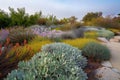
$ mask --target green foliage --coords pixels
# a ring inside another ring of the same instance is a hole
[[[26,62],[23,62],[25,61],[19,63],[18,68],[17,70],[13,70],[12,72],[8,74],[7,78],[4,80],[86,80],[87,78],[86,74],[84,73],[82,69],[77,67],[78,66],[75,66],[73,61],[71,60],[69,61],[65,58],[70,56],[65,56],[65,54],[53,53],[46,53],[42,52],[40,53],[39,53],[35,55],[34,56],[30,61]]]
[[[114,33],[112,31],[106,30],[98,30],[97,32],[99,37],[104,37],[108,39],[112,38],[113,36],[114,38]]]
[[[11,22],[10,16],[8,14],[2,10],[0,10],[0,27],[5,28],[3,27],[8,27]]]
[[[82,68],[84,68],[86,66],[87,62],[86,58],[82,56],[81,51],[78,49],[67,44],[61,43],[51,43],[53,44],[48,44],[42,47],[42,51],[47,52],[53,53],[57,53],[65,55],[67,60],[72,60],[74,62],[75,60],[76,64],[77,65]]]
[[[47,19],[48,18],[39,18],[37,22],[37,24],[42,25],[46,25]]]
[[[95,18],[102,16],[102,12],[95,12],[97,13],[89,12],[91,13],[87,13],[83,18],[83,21],[86,22],[90,21]]]
[[[24,41],[25,39],[27,42],[31,40],[35,37],[35,33],[34,35],[31,30],[27,30],[21,27],[18,28],[12,29],[10,30],[10,34],[7,36],[10,38],[10,42],[13,43],[18,43],[22,44]]]
[[[25,8],[17,8],[17,11],[16,11],[12,8],[9,7],[9,8],[11,19],[12,22],[11,22],[10,26],[27,26],[35,24],[40,16],[41,16],[42,13],[41,12],[39,13],[35,13],[34,15],[30,15],[30,16],[25,12]]]
[[[30,15],[25,12],[25,8],[17,8],[17,11],[16,11],[12,8],[9,7],[10,14],[9,12],[9,14],[1,10],[0,11],[0,25],[1,27],[16,26],[22,26],[26,27],[37,23],[37,20],[41,17],[42,13],[41,12],[33,14],[34,15]]]
[[[83,55],[91,59],[93,59],[97,61],[109,60],[111,56],[110,53],[109,49],[105,46],[102,45],[98,43],[92,42],[91,42],[87,44],[86,45],[82,50]]]
[[[120,29],[120,22],[119,24],[120,18],[118,17],[113,18],[108,16],[108,17],[103,18],[105,17],[100,17],[95,19],[92,21],[93,25],[98,26],[104,27],[107,28],[113,28]]]

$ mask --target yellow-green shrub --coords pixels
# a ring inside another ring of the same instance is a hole
[[[97,40],[88,38],[79,38],[77,39],[73,39],[69,40],[71,39],[67,40],[63,40],[64,43],[69,44],[80,49],[82,49],[87,43],[92,42],[99,42]]]
[[[84,33],[84,37],[87,38],[94,38],[94,39],[98,37],[98,35],[96,31],[88,31]]]
[[[71,24],[65,24],[59,27],[55,28],[55,30],[59,30],[66,31],[73,29],[72,28]]]
[[[54,29],[57,30],[68,31],[74,29],[76,29],[82,26],[82,24],[78,22],[76,22],[73,24],[68,23],[63,25],[56,28]]]
[[[33,48],[34,53],[36,53],[41,50],[41,47],[46,44],[52,43],[52,41],[46,38],[41,37],[37,37],[30,42],[29,43],[27,46],[31,47],[32,50]]]
[[[111,29],[107,29],[115,33],[120,32],[120,30],[119,29],[109,28]]]
[[[14,62],[13,61],[19,60],[17,61],[25,60],[29,60],[34,54],[33,49],[31,49],[31,47],[26,46],[22,47],[24,46],[18,46],[20,47],[12,48],[6,57],[7,58],[11,56],[12,56],[10,60],[10,61]]]

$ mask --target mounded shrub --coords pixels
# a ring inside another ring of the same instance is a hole
[[[109,60],[111,56],[110,53],[109,49],[105,46],[95,42],[91,42],[87,44],[86,45],[83,49],[82,51],[83,55],[87,57],[95,60],[96,61],[100,61]]]
[[[48,44],[43,46],[42,49],[42,51],[47,52],[53,53],[57,53],[65,55],[67,60],[70,60],[75,61],[76,65],[82,68],[83,68],[87,65],[87,61],[85,57],[82,56],[81,50],[78,49],[67,44],[61,43],[51,43],[53,44]],[[70,57],[67,57],[68,56]]]
[[[78,68],[75,64],[74,66],[74,62],[71,60],[68,61],[66,58],[67,57],[72,57],[70,56],[65,56],[65,54],[53,53],[48,53],[43,52],[39,53],[35,55],[34,56],[30,61],[26,62],[23,62],[25,61],[19,63],[18,68],[17,70],[13,70],[12,72],[8,74],[7,78],[3,80],[86,80],[87,78],[86,73],[84,73],[84,71],[80,68]]]
[[[108,39],[109,41],[109,39],[114,37],[114,33],[112,31],[106,30],[98,30],[97,32],[99,37],[104,37]]]

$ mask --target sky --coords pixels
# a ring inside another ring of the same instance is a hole
[[[4,10],[5,11],[9,12],[8,7],[11,7],[15,9],[18,8],[23,8],[23,6],[26,10],[26,12],[32,14],[36,12],[42,11],[43,15],[47,16],[48,15],[53,15],[58,17],[56,18],[62,18],[66,17],[67,18],[71,16],[75,16],[79,19],[83,19],[81,18],[89,12],[103,12],[103,14],[104,16],[111,15],[113,16],[118,14],[119,12],[120,14],[120,0],[0,0],[0,9]]]

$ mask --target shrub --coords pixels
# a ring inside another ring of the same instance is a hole
[[[11,44],[6,47],[5,46],[3,50],[1,50],[1,48],[3,48],[4,47],[0,47],[0,49],[2,52],[1,54],[0,52],[0,79],[1,79],[7,75],[10,71],[17,68],[17,65],[19,61],[26,61],[30,59],[32,59],[30,58],[34,56],[33,55],[41,50],[41,46],[45,45],[46,44],[51,42],[47,39],[41,37],[37,37],[24,46],[19,46],[18,42],[14,47],[13,46],[14,45],[12,45]],[[10,46],[12,46],[11,48]]]
[[[84,37],[87,38],[93,38],[94,39],[98,37],[98,35],[96,31],[88,31],[84,33]]]
[[[8,36],[9,35],[9,31],[4,29],[3,28],[0,32],[0,43],[3,44]]]
[[[33,49],[31,49],[28,47],[19,47],[21,46],[12,48],[10,44],[8,47],[4,47],[3,51],[2,49],[2,54],[0,56],[0,79],[1,79],[7,75],[8,73],[14,69],[18,68],[17,67],[18,62],[24,60],[29,60],[34,54],[32,50]]]
[[[43,32],[39,34],[41,36],[51,38],[56,38],[60,37],[63,33],[62,31],[58,30],[53,30],[51,31]]]
[[[31,47],[32,50],[33,48],[34,53],[38,53],[36,52],[41,51],[41,48],[43,45],[52,43],[52,41],[46,38],[38,36],[39,37],[35,37],[32,41],[29,42],[27,46]]]
[[[94,39],[84,38],[77,38],[79,39],[75,39],[69,40],[71,39],[67,40],[63,40],[64,43],[71,45],[80,49],[82,49],[87,43],[92,42],[98,42],[98,41]]]
[[[120,29],[111,28],[107,29],[113,32],[113,33],[117,35],[120,31]]]
[[[46,25],[47,21],[47,18],[39,18],[37,22],[39,25]]]
[[[114,38],[114,33],[112,31],[106,30],[99,30],[97,31],[98,33],[99,38],[100,37],[104,37],[108,39],[112,38],[113,36]]]
[[[56,30],[68,31],[72,29],[72,28],[71,24],[67,24],[69,23],[65,24],[61,26],[56,28]]]
[[[26,62],[20,62],[18,66],[18,69],[17,70],[13,70],[12,72],[8,74],[7,78],[4,80],[86,80],[87,78],[86,74],[84,73],[82,69],[77,67],[77,66],[74,65],[74,62],[70,61],[68,61],[67,62],[66,57],[70,57],[68,56],[63,55],[65,54],[54,53],[50,54],[52,53],[46,53],[43,52],[36,54],[30,61]]]
[[[20,28],[12,29],[10,30],[10,34],[7,36],[10,38],[10,42],[13,43],[17,43],[21,44],[25,41],[24,40],[28,41],[32,40],[35,36],[35,34],[33,34],[33,32],[29,30],[24,29],[19,27]]]
[[[97,61],[109,60],[111,56],[110,53],[109,49],[105,46],[102,45],[98,43],[92,42],[89,43],[85,45],[87,46],[84,47],[82,51],[83,55],[89,58],[93,59]]]
[[[48,44],[42,47],[42,51],[53,53],[59,53],[64,55],[65,53],[65,55],[68,60],[72,60],[75,61],[78,66],[84,68],[86,66],[87,62],[86,58],[81,55],[81,51],[78,49],[67,44],[61,43],[51,43],[53,44]],[[68,56],[70,57],[67,57]]]
[[[62,35],[61,33],[61,38],[64,39],[75,39],[76,37],[76,36],[73,31],[68,31],[64,32]]]

